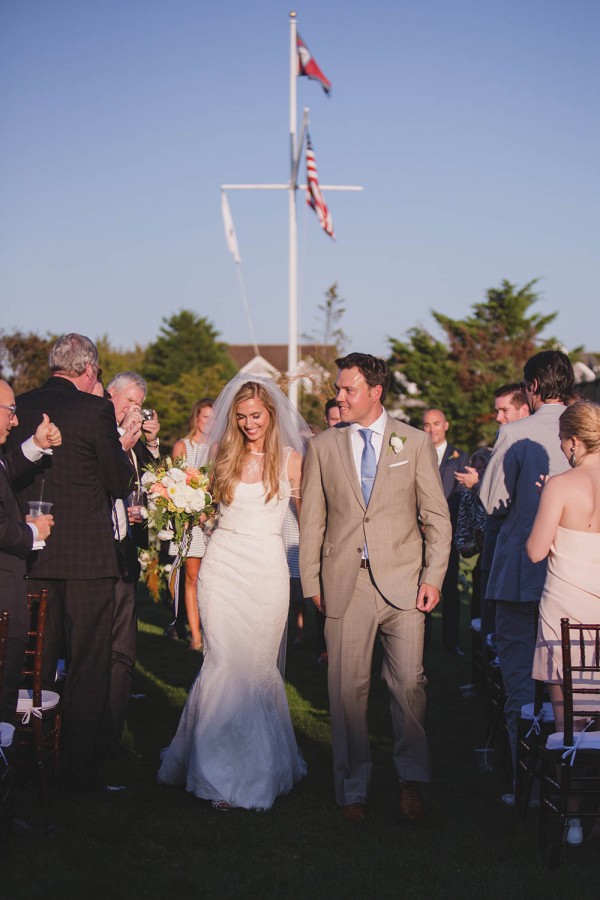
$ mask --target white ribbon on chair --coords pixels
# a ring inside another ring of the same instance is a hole
[[[538,737],[541,732],[540,723],[544,718],[544,707],[533,717],[532,725],[526,735],[526,740],[530,737],[533,731]]]
[[[562,755],[562,759],[566,761],[570,758],[569,766],[573,766],[578,748],[581,743],[586,732],[591,726],[595,720],[591,719],[586,726],[581,732],[577,732],[576,736],[574,736],[574,744],[566,748],[565,752]]]
[[[38,718],[42,718],[43,714],[43,707],[32,707],[34,706],[28,708],[21,719],[21,723],[24,725],[28,725],[32,714]]]

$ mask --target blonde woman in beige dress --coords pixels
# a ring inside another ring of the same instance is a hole
[[[548,558],[547,576],[540,603],[538,631],[532,674],[534,679],[546,682],[553,706],[557,733],[564,730],[564,704],[562,682],[563,675],[560,619],[567,616],[573,623],[596,623],[600,621],[600,405],[582,400],[567,408],[559,420],[559,433],[562,449],[572,466],[571,470],[551,478],[544,486],[538,511],[526,548],[532,563]],[[583,838],[579,819],[569,819],[567,843],[580,844]],[[580,729],[586,725],[581,718]]]

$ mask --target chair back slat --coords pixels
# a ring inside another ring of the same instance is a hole
[[[569,618],[561,618],[561,637],[563,664],[564,724],[564,742],[566,746],[572,745],[574,740],[574,718],[598,716],[600,704],[586,706],[581,700],[575,705],[575,698],[595,696],[600,698],[600,624],[570,623]],[[593,676],[595,672],[597,680],[589,677],[582,683],[582,676]],[[573,648],[578,654],[578,659],[573,658]]]
[[[33,706],[41,706],[42,692],[42,668],[48,596],[47,588],[39,592],[28,591],[28,602],[31,615],[23,666],[21,672],[23,685],[32,689]]]

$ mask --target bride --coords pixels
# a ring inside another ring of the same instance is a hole
[[[199,599],[204,645],[204,664],[190,692],[175,737],[165,753],[158,775],[158,783],[183,785],[198,797],[211,800],[216,809],[269,809],[278,795],[287,793],[307,770],[296,743],[282,679],[277,666],[278,649],[287,619],[289,600],[289,574],[281,535],[283,519],[291,497],[298,503],[303,450],[310,431],[271,379],[238,375],[226,386],[215,404],[209,439],[216,452],[213,493],[220,506],[220,521],[209,543],[200,572]]]

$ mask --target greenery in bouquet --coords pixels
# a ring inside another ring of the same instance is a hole
[[[192,528],[214,515],[214,504],[209,490],[211,465],[198,468],[187,466],[183,458],[173,459],[167,457],[145,467],[141,481],[142,489],[146,492],[148,500],[148,526],[150,531],[156,534],[157,540],[171,540],[178,546],[178,553],[174,566],[179,566],[189,550]]]

